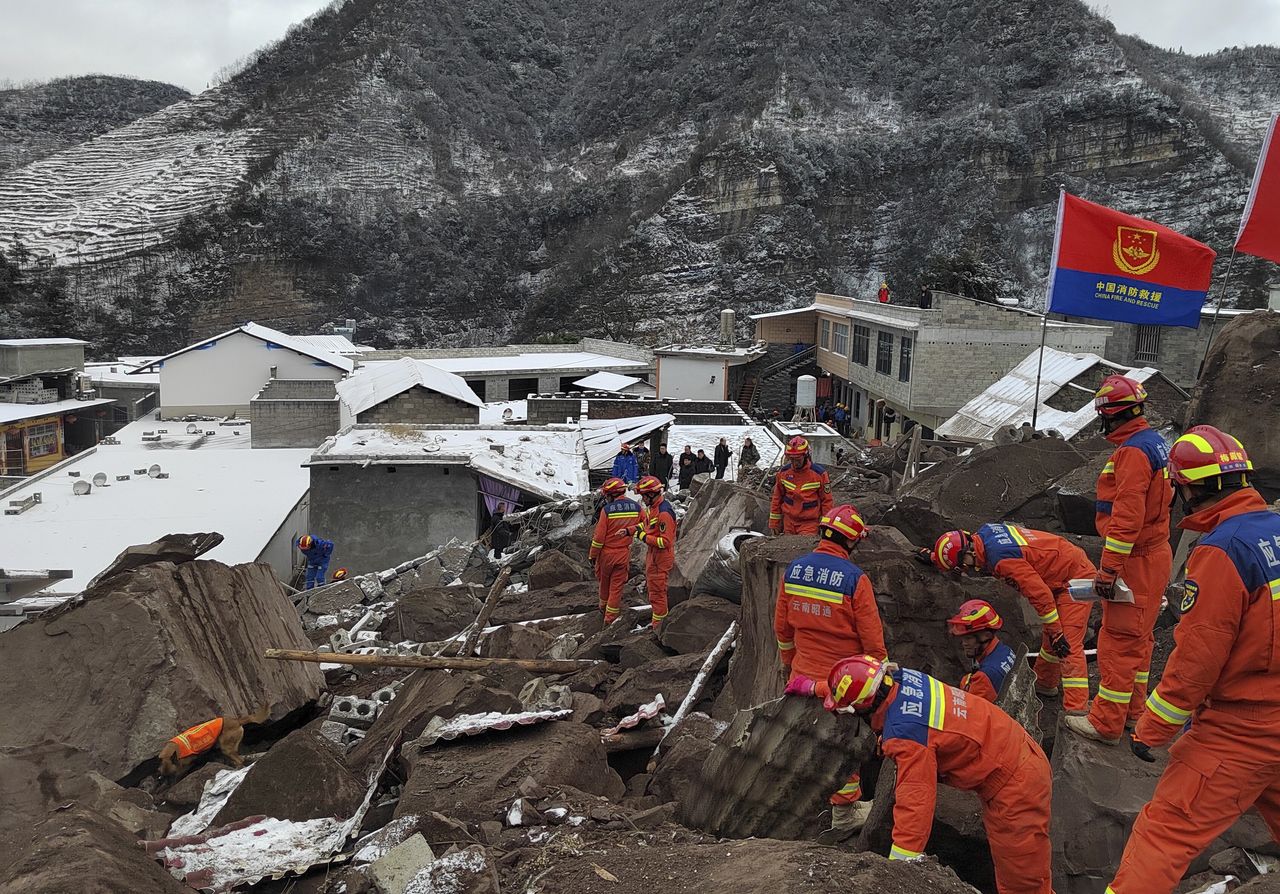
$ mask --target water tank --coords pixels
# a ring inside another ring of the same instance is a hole
[[[811,375],[803,375],[797,378],[796,393],[796,404],[798,408],[812,410],[816,407],[817,395],[817,382],[815,377]]]
[[[725,345],[732,345],[736,343],[735,328],[735,312],[731,309],[722,309],[720,317],[720,344]]]

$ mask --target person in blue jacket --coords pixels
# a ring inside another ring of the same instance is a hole
[[[639,479],[639,465],[636,457],[632,452],[629,443],[622,443],[619,454],[615,458],[611,472],[612,476],[620,478],[629,485],[634,485]]]
[[[334,546],[332,541],[306,534],[299,538],[298,547],[307,560],[305,589],[311,589],[326,584],[328,566]]]

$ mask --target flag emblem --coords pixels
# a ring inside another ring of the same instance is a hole
[[[1157,233],[1153,230],[1147,230],[1124,226],[1118,226],[1116,239],[1112,247],[1113,259],[1118,269],[1123,273],[1136,276],[1146,274],[1156,267],[1160,259],[1160,254],[1157,248]]]

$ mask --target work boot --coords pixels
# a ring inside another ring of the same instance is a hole
[[[1088,739],[1108,745],[1118,745],[1121,741],[1120,737],[1110,738],[1100,733],[1086,716],[1077,716],[1069,715],[1063,717],[1062,723],[1074,733]]]
[[[831,831],[854,833],[860,832],[868,820],[872,809],[873,801],[859,801],[849,804],[832,805],[832,814]]]
[[[1035,695],[1042,697],[1054,697],[1058,695],[1060,690],[1058,686],[1054,686],[1050,688],[1043,688],[1037,684],[1035,687]]]

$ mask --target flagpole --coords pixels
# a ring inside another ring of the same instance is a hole
[[[1048,317],[1053,302],[1054,278],[1058,264],[1066,195],[1064,186],[1060,185],[1059,202],[1055,220],[1055,233],[1046,292],[1045,307],[1042,319],[1041,336],[1031,422],[1032,432],[1037,430],[1039,398],[1047,331]]]
[[[1038,419],[1038,410],[1040,389],[1045,347],[1046,343],[1048,316],[1048,307],[1042,316],[1042,328],[1034,396],[1033,405],[1033,413],[1031,423],[1032,431],[1035,432]]]
[[[1222,308],[1222,302],[1227,286],[1230,281],[1237,253],[1234,247],[1229,261],[1227,270],[1216,302],[1215,309],[1205,346],[1204,352],[1198,369],[1197,380],[1203,372],[1220,312]]]

